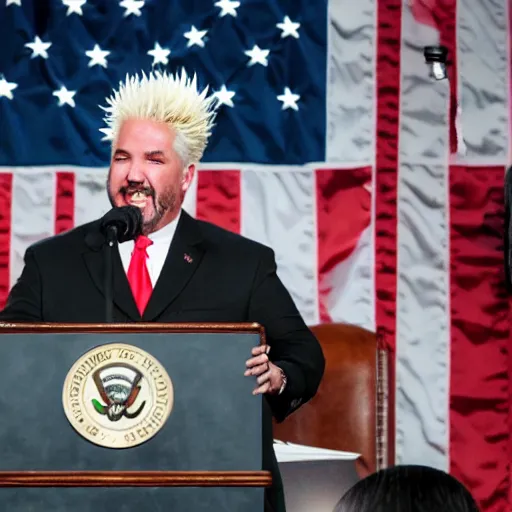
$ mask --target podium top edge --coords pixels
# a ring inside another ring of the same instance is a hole
[[[186,486],[207,487],[270,487],[272,483],[272,474],[268,471],[126,471],[32,471],[20,472],[0,471],[0,488],[5,487],[123,487],[182,487]]]
[[[265,340],[265,334],[263,326],[257,323],[146,323],[142,322],[124,323],[30,323],[21,322],[17,323],[4,322],[0,322],[0,334],[11,333],[139,333],[143,332],[158,333],[232,333],[241,332],[246,333],[259,334],[263,343]]]

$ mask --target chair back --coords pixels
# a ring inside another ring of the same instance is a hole
[[[326,361],[325,373],[316,395],[281,423],[274,423],[274,438],[283,441],[329,449],[359,453],[361,456],[356,465],[360,475],[364,476],[388,466],[394,455],[394,446],[390,446],[389,439],[389,355],[386,349],[379,346],[376,334],[357,326],[346,324],[322,324],[311,328],[322,346]]]

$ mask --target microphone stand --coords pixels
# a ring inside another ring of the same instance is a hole
[[[108,227],[106,234],[106,242],[107,246],[105,254],[105,313],[106,323],[113,323],[113,251],[114,251],[118,241],[117,236],[117,227],[113,225]]]
[[[114,323],[114,317],[113,297],[114,293],[113,272],[113,252],[117,247],[119,242],[135,238],[141,230],[142,220],[142,215],[140,209],[134,206],[125,206],[120,208],[115,207],[106,214],[102,219],[100,225],[100,229],[105,238],[106,246],[104,250],[105,266],[104,282],[105,296],[105,319],[107,323]]]

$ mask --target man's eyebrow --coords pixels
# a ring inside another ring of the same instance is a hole
[[[165,157],[164,152],[161,150],[154,150],[152,151],[147,152],[144,154],[148,157],[152,157],[157,156]]]
[[[114,155],[121,154],[125,155],[129,155],[128,151],[127,151],[123,149],[116,149],[116,152],[115,150]]]

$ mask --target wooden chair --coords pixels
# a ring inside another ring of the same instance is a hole
[[[312,328],[322,347],[326,360],[325,374],[316,396],[279,424],[274,423],[274,439],[323,448],[361,453],[356,465],[360,478],[390,465],[394,457],[393,429],[389,427],[394,420],[392,401],[389,399],[390,363],[389,354],[387,350],[379,346],[376,334],[354,325],[342,324],[323,324]]]

